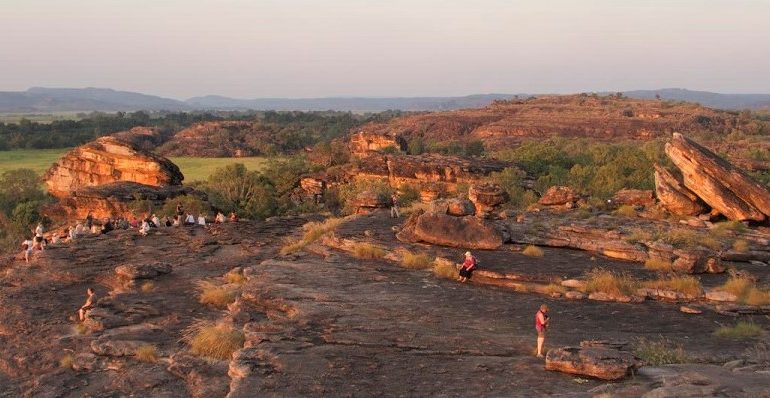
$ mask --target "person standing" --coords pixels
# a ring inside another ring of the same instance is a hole
[[[26,264],[27,263],[29,263],[31,258],[34,245],[33,239],[28,239],[24,241],[23,240],[22,247],[23,251]]]
[[[90,211],[87,215],[86,220],[86,228],[90,231],[92,228],[93,224],[93,220],[94,218],[91,212]]]
[[[45,248],[44,227],[43,227],[42,223],[38,223],[38,224],[34,231],[35,236],[34,239],[35,243],[39,248],[42,252]]]
[[[464,256],[464,260],[459,272],[460,277],[460,281],[464,283],[472,277],[472,273],[475,269],[477,265],[477,261],[475,257],[471,253],[470,251],[467,251]]]
[[[391,197],[391,217],[394,218],[399,218],[400,214],[398,206],[398,197],[396,193],[393,193]]]
[[[549,325],[548,307],[546,304],[542,304],[537,312],[535,316],[535,326],[537,333],[537,357],[543,357],[543,348],[547,330]]]

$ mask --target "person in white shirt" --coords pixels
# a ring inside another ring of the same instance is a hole
[[[151,219],[153,223],[158,228],[160,228],[162,225],[160,219],[156,216],[158,215],[153,214]]]
[[[188,214],[186,218],[185,223],[189,225],[195,225],[196,221],[195,222],[195,218],[192,214]]]
[[[215,223],[219,224],[221,223],[225,223],[226,219],[224,214],[222,212],[218,212],[215,219]]]
[[[23,240],[22,246],[26,263],[29,263],[32,253],[34,245],[34,243],[32,239],[28,239],[24,241]]]
[[[142,223],[139,232],[142,236],[147,236],[151,228],[149,223],[146,219],[142,221]]]
[[[44,229],[42,223],[39,223],[34,231],[35,236],[34,241],[36,245],[39,245],[40,250],[44,250],[45,248]]]
[[[82,223],[78,222],[75,227],[74,230],[74,237],[72,238],[76,238],[85,233],[85,231],[84,227]]]
[[[206,220],[204,215],[202,214],[200,214],[198,218],[198,225],[201,226],[206,226]]]

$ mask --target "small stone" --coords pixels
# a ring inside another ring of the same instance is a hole
[[[703,311],[699,310],[699,309],[687,306],[681,306],[680,308],[680,312],[690,314],[702,314]]]
[[[707,300],[723,302],[733,302],[737,301],[737,296],[731,293],[724,291],[715,290],[706,292],[705,297]]]
[[[585,286],[585,282],[583,281],[578,280],[574,279],[568,279],[561,282],[561,286],[569,288],[578,289],[583,289]]]
[[[585,298],[587,296],[583,293],[578,291],[567,291],[564,295],[565,298],[573,300],[580,300]]]

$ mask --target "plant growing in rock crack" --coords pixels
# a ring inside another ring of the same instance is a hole
[[[698,297],[703,294],[703,289],[699,280],[695,277],[688,275],[682,275],[680,276],[672,275],[665,278],[642,282],[643,287],[666,290],[670,290],[694,297]]]
[[[136,359],[142,362],[153,363],[157,363],[159,355],[157,347],[153,345],[149,344],[145,344],[138,347],[135,353]]]
[[[236,270],[232,270],[230,271],[224,275],[224,279],[226,283],[231,284],[236,284],[240,285],[246,282],[247,278],[244,276],[242,272],[234,271]]]
[[[587,272],[585,280],[585,293],[605,293],[614,296],[625,296],[634,294],[638,286],[638,282],[629,276],[603,269],[597,268]]]
[[[200,291],[199,296],[199,302],[203,304],[210,304],[220,308],[226,308],[228,304],[234,302],[236,298],[236,293],[231,289],[222,286],[218,286],[212,282],[206,281],[201,281],[197,284]]]
[[[633,353],[649,365],[657,366],[670,364],[687,363],[693,361],[685,351],[681,345],[675,344],[663,336],[659,336],[658,340],[653,340],[642,337],[636,339],[633,344],[634,348]]]
[[[673,266],[672,262],[661,258],[651,257],[646,260],[644,264],[645,269],[658,272],[671,272]]]
[[[340,218],[330,218],[320,222],[310,222],[303,225],[303,236],[300,240],[294,241],[287,241],[280,251],[281,255],[287,255],[301,250],[306,246],[314,242],[323,236],[335,230],[343,223],[344,219]]]
[[[362,259],[379,259],[385,257],[385,250],[380,247],[370,243],[365,242],[356,243],[353,247],[353,253],[355,257]]]
[[[427,254],[423,253],[413,253],[407,250],[404,250],[402,259],[400,263],[402,267],[410,269],[424,269],[431,268],[434,262],[434,258]]]
[[[748,275],[733,275],[718,289],[734,294],[738,298],[738,302],[742,304],[755,305],[766,305],[770,304],[770,289],[756,286],[756,283]]]
[[[534,245],[529,245],[522,251],[522,255],[523,254],[530,257],[543,257],[544,255],[544,251],[540,248]]]
[[[242,347],[245,340],[244,334],[230,323],[222,321],[217,322],[202,320],[198,320],[183,331],[183,339],[190,347],[191,352],[197,355],[208,358],[220,360],[226,360],[230,359],[233,353]]]
[[[763,330],[760,326],[753,323],[754,322],[740,321],[731,326],[723,325],[718,328],[714,331],[714,336],[722,338],[737,339],[745,339],[757,337],[763,334]]]

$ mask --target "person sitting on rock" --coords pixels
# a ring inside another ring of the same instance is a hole
[[[535,326],[537,334],[537,357],[543,357],[543,348],[547,330],[549,323],[549,317],[547,314],[549,310],[547,304],[542,304],[537,312],[535,316]]]
[[[232,222],[238,222],[238,217],[235,212],[231,212],[229,216],[229,221]]]
[[[22,247],[24,255],[25,261],[27,263],[29,263],[31,258],[34,246],[34,238],[35,237],[22,241]]]
[[[132,216],[129,222],[130,229],[131,228],[139,228],[140,224],[138,219],[134,216]]]
[[[176,215],[173,220],[173,225],[174,227],[178,227],[181,225],[182,221],[182,216],[180,216]]]
[[[394,218],[398,218],[400,217],[399,206],[399,199],[397,194],[393,193],[391,197],[391,217]]]
[[[218,212],[215,218],[215,223],[218,224],[224,223],[227,220],[222,212]]]
[[[189,212],[184,223],[187,225],[195,225],[196,221],[195,217],[191,214]]]
[[[151,228],[150,221],[147,219],[143,220],[143,221],[139,230],[140,235],[145,236],[147,236]]]
[[[107,219],[105,219],[103,224],[101,228],[101,234],[106,234],[114,230],[114,226],[112,222],[108,217]]]
[[[475,257],[470,253],[472,252],[468,251],[464,254],[464,260],[459,272],[460,277],[460,281],[464,283],[472,277],[472,274],[475,269],[477,265],[477,261]]]
[[[170,227],[174,224],[168,216],[166,216],[163,222],[166,227]]]
[[[84,226],[81,222],[78,222],[75,227],[75,238],[77,238],[80,236],[84,235],[86,232],[86,230]]]
[[[151,220],[155,227],[159,227],[163,226],[161,223],[160,219],[158,218],[156,214],[153,214]]]
[[[69,241],[73,241],[77,239],[78,237],[78,227],[81,227],[82,230],[82,225],[81,225],[78,223],[77,225],[70,228],[69,229]]]
[[[130,226],[128,220],[125,218],[123,217],[119,219],[118,223],[118,227],[122,230],[128,230]]]
[[[202,214],[201,214],[198,216],[197,223],[200,227],[201,226],[205,227],[206,225],[206,219],[204,215]]]
[[[97,298],[95,292],[92,288],[87,288],[87,298],[83,306],[81,306],[78,312],[78,317],[81,322],[85,321],[86,312],[91,309],[92,309],[95,303]]]
[[[176,207],[176,214],[179,218],[180,217],[184,216],[184,210],[182,205],[180,204],[182,203],[178,203]]]

